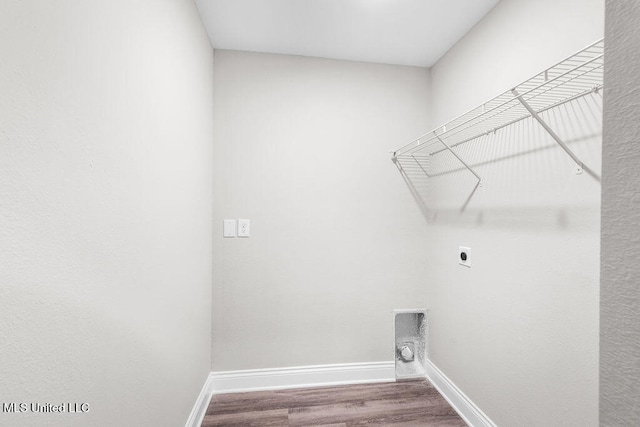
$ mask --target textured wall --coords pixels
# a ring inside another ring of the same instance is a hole
[[[421,68],[379,65],[289,56],[216,51],[215,69],[215,174],[213,356],[213,371],[393,360],[393,309],[424,305],[419,296],[424,288],[426,247],[429,243],[425,223],[387,152],[422,132],[427,122],[428,70]],[[252,236],[248,239],[222,239],[222,221],[226,218],[250,218]]]
[[[640,249],[640,175],[635,171],[640,161],[638,141],[640,130],[638,119],[640,115],[640,35],[637,25],[640,19],[640,3],[631,0],[619,1],[609,0],[606,9],[606,31],[607,45],[605,68],[606,91],[604,121],[603,159],[602,222],[600,357],[600,422],[602,426],[623,426],[640,425],[640,310],[640,290],[638,286]]]
[[[428,228],[429,244],[426,305],[430,310],[430,351],[432,361],[499,425],[518,426],[598,425],[598,344],[600,184],[586,174],[575,176],[572,160],[534,123],[528,121],[497,132],[495,136],[459,149],[468,161],[476,166],[485,183],[462,215],[458,210],[471,189],[466,170],[430,180],[431,207],[437,213]],[[433,126],[447,120],[504,91],[602,37],[604,24],[604,0],[543,1],[503,0],[431,70]],[[598,170],[601,162],[601,95],[594,95],[545,115],[554,129],[569,141],[571,147],[587,164]],[[474,262],[471,269],[457,265],[457,246],[470,246]]]
[[[88,414],[0,414],[0,425],[43,426],[183,426],[210,369],[212,158],[213,53],[191,0],[92,1],[82,0],[3,0],[0,4],[0,285],[2,349],[0,353],[0,402],[52,403],[87,402],[91,406]]]

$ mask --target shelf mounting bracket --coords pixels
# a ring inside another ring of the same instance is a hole
[[[518,100],[530,114],[545,130],[555,141],[571,158],[577,165],[576,174],[580,174],[585,171],[600,182],[600,176],[587,167],[554,131],[524,99],[514,87],[511,91]]]
[[[415,162],[418,166],[428,178],[432,178],[431,177],[427,172],[423,166],[413,154],[411,154],[411,156]]]
[[[434,130],[433,134],[439,142],[443,144],[448,151],[451,152],[453,156],[461,162],[467,170],[468,170],[477,178],[478,182],[477,186],[482,186],[482,180],[480,176],[460,157],[458,155]]]
[[[482,187],[482,180],[480,176],[460,157],[458,155],[435,131],[433,133],[437,140],[444,145],[449,152],[464,165],[464,167],[472,173],[476,177],[477,181],[473,189],[465,201],[460,211],[464,212],[467,206],[471,200],[473,196],[479,187]]]

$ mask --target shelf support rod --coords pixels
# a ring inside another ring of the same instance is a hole
[[[435,131],[433,133],[436,138],[445,146],[447,150],[451,152],[455,158],[459,160],[464,166],[467,169],[478,179],[478,183],[477,186],[482,186],[482,180],[480,176],[460,157],[457,154]]]
[[[589,168],[582,163],[582,162],[564,142],[523,98],[514,87],[511,92],[527,110],[531,115],[545,130],[566,153],[570,156],[573,161],[577,164],[578,168],[576,173],[580,174],[583,170],[595,178],[600,182],[600,177]]]
[[[432,178],[431,177],[424,168],[413,154],[411,156],[415,162],[428,178]]]

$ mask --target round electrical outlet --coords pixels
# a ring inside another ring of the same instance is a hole
[[[467,247],[460,246],[458,251],[459,255],[459,258],[458,263],[466,267],[471,267],[471,248]]]

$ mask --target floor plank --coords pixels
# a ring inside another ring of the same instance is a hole
[[[383,383],[282,390],[213,395],[201,427],[226,426],[241,426],[341,427],[370,426],[413,426],[462,427],[467,426],[464,422],[428,381],[408,381]]]
[[[403,398],[440,396],[436,389],[429,383],[425,381],[407,381],[405,382],[394,382],[370,384],[359,384],[353,385],[267,391],[214,395],[208,408],[207,414],[213,414],[242,411],[249,406],[254,410],[301,407],[306,406],[312,406],[316,404],[333,404],[398,398],[399,393]]]
[[[395,421],[391,422],[384,420],[378,421],[370,420],[360,423],[361,422],[349,423],[345,427],[372,426],[399,427],[415,427],[419,426],[428,427],[467,427],[467,425],[457,414],[456,416],[444,417],[424,417],[418,421],[414,420],[403,422],[399,422]]]
[[[246,411],[234,413],[230,413],[210,415],[205,415],[202,425],[207,427],[228,426],[248,427],[277,426],[288,426],[288,410],[284,409],[275,409],[277,410],[253,411]]]
[[[320,405],[309,407],[293,408],[289,410],[289,425],[293,427],[305,426],[325,422],[331,423],[342,422],[350,423],[361,422],[402,422],[421,419],[427,417],[435,417],[450,416],[455,414],[447,403],[439,401],[418,397],[409,399],[395,400],[388,399],[384,400],[374,400],[353,403],[326,405]]]

